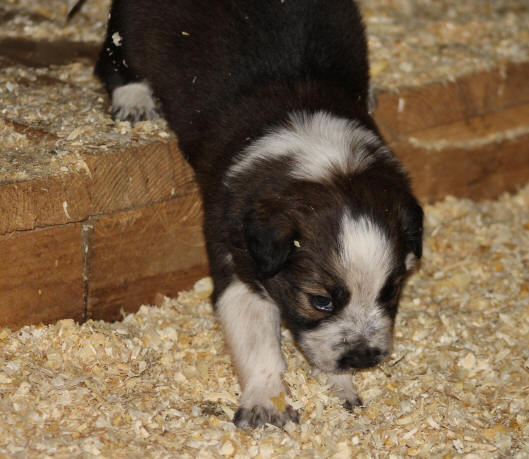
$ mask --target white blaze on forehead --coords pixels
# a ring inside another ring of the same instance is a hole
[[[346,212],[342,219],[339,240],[339,250],[337,262],[343,273],[346,282],[353,295],[360,298],[364,301],[374,302],[389,275],[393,262],[393,251],[390,241],[379,226],[366,217],[354,218]]]
[[[230,169],[228,177],[232,177],[255,165],[260,160],[276,159],[281,158],[293,160],[294,167],[291,173],[295,178],[313,180],[320,180],[325,179],[334,171],[346,173],[362,172],[374,161],[375,157],[368,150],[368,145],[379,149],[385,155],[390,155],[388,150],[383,147],[380,139],[371,131],[360,126],[358,122],[334,116],[326,112],[321,111],[313,114],[301,113],[290,114],[289,125],[273,130],[250,145],[244,152],[241,159]]]
[[[344,280],[351,293],[351,299],[348,305],[343,309],[343,319],[355,325],[350,328],[349,334],[352,338],[356,335],[365,338],[371,344],[383,344],[386,338],[386,332],[390,322],[377,302],[377,298],[389,275],[393,266],[393,250],[392,245],[385,233],[378,225],[366,217],[354,218],[346,212],[343,216],[339,241],[338,267],[343,270]]]

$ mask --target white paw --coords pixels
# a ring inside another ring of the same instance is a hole
[[[153,119],[157,117],[157,112],[151,89],[147,83],[131,83],[115,89],[112,94],[112,115],[113,119],[123,121],[129,121],[133,124],[139,121]]]
[[[278,427],[282,427],[290,421],[297,423],[299,422],[299,417],[297,411],[293,409],[290,405],[286,405],[282,411],[272,405],[267,406],[257,405],[249,407],[240,407],[235,414],[233,421],[238,427],[250,427],[255,428],[268,423]]]
[[[240,427],[251,427],[255,428],[268,423],[282,428],[288,421],[299,422],[298,413],[286,401],[285,390],[281,382],[278,380],[268,385],[258,386],[254,386],[252,390],[244,390],[241,399],[241,405],[234,417],[233,422]]]
[[[353,411],[355,407],[358,407],[363,405],[361,398],[357,394],[352,385],[352,378],[351,374],[346,373],[342,374],[328,374],[328,381],[334,394],[344,402],[342,406],[349,411]]]

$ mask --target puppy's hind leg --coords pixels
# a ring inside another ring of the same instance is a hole
[[[280,317],[278,308],[274,303],[260,296],[239,280],[233,280],[219,298],[216,305],[218,316],[223,328],[242,387],[241,404],[234,417],[234,423],[241,427],[256,427],[268,423],[281,427],[289,421],[298,422],[298,413],[282,401],[286,392],[280,376],[286,366],[281,353],[280,342]]]
[[[152,119],[158,117],[150,86],[145,82],[133,82],[116,88],[112,93],[112,115],[114,120],[129,121],[133,124],[140,121]]]
[[[116,18],[119,8],[118,2],[114,2],[109,21],[106,38],[96,64],[94,72],[105,85],[112,99],[112,116],[114,120],[129,121],[133,124],[138,121],[157,118],[156,108],[151,89],[147,82],[141,80],[127,63],[124,48],[123,38],[120,33]]]

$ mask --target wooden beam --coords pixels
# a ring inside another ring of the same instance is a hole
[[[174,295],[207,273],[207,262],[201,228],[202,215],[200,199],[192,170],[179,152],[175,139],[130,148],[91,152],[78,152],[79,172],[50,175],[38,175],[24,180],[0,182],[0,293],[0,324],[16,328],[28,323],[51,322],[66,317],[114,320],[121,317],[120,310],[135,311],[141,304],[154,303],[156,294]],[[505,191],[513,191],[529,179],[529,63],[520,63],[463,77],[455,82],[434,83],[418,88],[403,88],[397,93],[384,93],[380,95],[376,118],[392,148],[410,171],[417,194],[424,203],[444,198],[448,194],[476,199],[494,197]],[[15,123],[14,128],[39,145],[45,144],[54,135],[38,128]]]
[[[165,202],[117,214],[93,218],[89,223],[92,229],[87,271],[88,287],[88,318],[107,319],[115,319],[120,317],[120,310],[134,311],[142,304],[153,304],[156,293],[175,295],[183,288],[188,288],[197,280],[207,274],[207,262],[201,225],[202,221],[202,211],[200,197],[195,193]]]
[[[111,213],[136,208],[180,196],[196,192],[193,172],[179,151],[176,142],[167,143],[157,142],[132,149],[115,150],[102,154],[80,154],[81,167],[78,173],[70,173],[37,179],[0,184],[0,234],[23,230],[82,221],[91,216]]]
[[[426,202],[433,202],[450,195],[475,199],[492,198],[505,191],[514,191],[529,181],[529,104],[512,107],[505,110],[442,126],[431,128],[418,132],[404,140],[393,142],[390,146],[401,159],[411,174],[415,189],[421,199]]]
[[[379,95],[375,118],[383,134],[387,141],[396,141],[426,129],[442,126],[501,111],[508,108],[529,103],[529,62],[509,63],[502,67],[462,76],[455,81],[435,82],[418,87],[401,87],[398,92],[384,92]]]
[[[24,325],[39,323],[51,323],[62,318],[73,318],[79,321],[84,320],[84,288],[82,254],[82,230],[80,224],[62,225],[40,230],[21,232],[0,236],[0,319],[0,326],[18,328]]]

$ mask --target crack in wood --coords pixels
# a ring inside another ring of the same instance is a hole
[[[91,266],[92,245],[94,228],[91,217],[89,219],[82,223],[82,268],[83,290],[83,323],[88,319],[88,307],[89,285]]]

